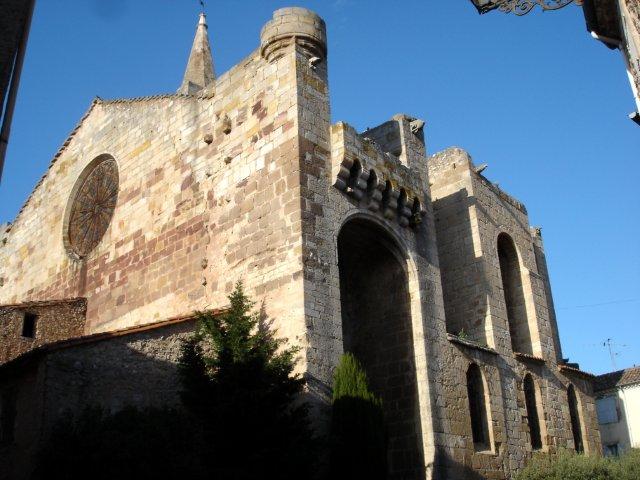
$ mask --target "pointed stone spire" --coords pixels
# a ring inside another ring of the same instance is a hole
[[[206,87],[215,80],[215,76],[212,57],[207,30],[206,15],[201,12],[196,32],[183,80],[178,92],[184,94],[194,94]]]

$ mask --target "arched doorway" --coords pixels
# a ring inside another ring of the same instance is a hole
[[[354,219],[344,225],[338,236],[338,250],[343,342],[345,352],[352,352],[365,368],[372,390],[382,398],[388,437],[388,461],[390,478],[424,478],[424,460],[422,448],[414,350],[406,263],[396,242],[384,229],[371,221]]]

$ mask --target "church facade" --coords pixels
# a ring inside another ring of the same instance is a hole
[[[390,478],[510,478],[534,451],[556,452],[563,447],[594,454],[601,450],[590,374],[563,360],[540,230],[529,226],[526,207],[485,178],[466,152],[454,147],[427,157],[422,120],[402,114],[360,134],[346,123],[330,121],[325,21],[305,8],[278,9],[260,32],[260,47],[227,72],[215,77],[204,15],[200,19],[183,83],[176,94],[117,100],[96,99],[63,145],[13,223],[0,229],[0,363],[0,453],[4,460],[6,478],[28,478],[28,465],[40,439],[62,411],[94,402],[115,410],[125,405],[176,404],[178,388],[175,366],[181,340],[193,330],[193,311],[224,308],[235,282],[240,280],[272,321],[276,334],[301,347],[298,368],[306,377],[320,425],[328,407],[333,370],[342,352],[352,351],[364,365],[373,389],[382,397],[389,434]]]

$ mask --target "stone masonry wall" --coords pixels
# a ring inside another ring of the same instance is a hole
[[[0,396],[11,390],[16,400],[15,441],[9,444],[0,445],[0,457],[3,466],[0,477],[15,480],[28,478],[39,443],[42,439],[46,438],[55,422],[64,415],[81,413],[86,406],[100,406],[109,412],[115,412],[126,406],[147,407],[178,406],[181,387],[177,365],[182,341],[190,337],[194,330],[194,320],[189,320],[149,330],[82,340],[61,348],[50,349],[30,358],[18,366],[6,365],[0,379]]]
[[[224,306],[235,281],[244,280],[250,295],[263,304],[268,315],[277,320],[281,335],[302,342],[304,335],[302,282],[300,181],[297,131],[298,117],[295,55],[293,50],[269,63],[256,51],[215,81],[215,85],[198,97],[175,95],[128,100],[96,101],[58,155],[14,222],[0,250],[0,302],[5,303],[84,296],[88,299],[86,333],[112,330],[187,314],[199,308]],[[111,154],[118,163],[120,184],[115,214],[101,243],[82,261],[72,259],[64,249],[63,217],[73,186],[86,165],[103,152]]]
[[[39,302],[0,306],[0,365],[28,351],[46,344],[81,336],[84,332],[86,308],[86,299],[74,299],[65,301],[53,302]],[[23,337],[22,332],[25,313],[36,315],[35,334],[33,338]]]
[[[478,173],[466,151],[453,148],[434,155],[429,160],[445,305],[451,350],[445,354],[445,371],[442,377],[449,407],[446,411],[451,427],[445,446],[451,461],[447,470],[452,478],[466,478],[465,466],[489,478],[505,478],[522,467],[532,451],[524,397],[523,380],[526,374],[531,374],[536,386],[543,450],[553,452],[560,448],[574,448],[566,393],[569,383],[573,383],[579,397],[583,434],[587,452],[598,452],[598,431],[590,383],[584,376],[568,376],[559,370],[557,362],[557,326],[545,293],[550,290],[547,268],[542,253],[542,241],[538,231],[529,227],[526,211],[520,203],[499,189]],[[497,251],[497,238],[500,233],[506,233],[515,241],[526,303],[533,355],[516,353],[512,351]],[[475,452],[471,434],[471,424],[464,412],[468,412],[465,374],[471,362],[479,364],[488,387],[492,448],[486,452]],[[456,337],[463,330],[467,335],[464,340]]]
[[[438,357],[445,333],[436,249],[423,140],[413,133],[405,137],[406,165],[393,152],[386,152],[374,141],[364,139],[342,121],[329,127],[329,105],[324,66],[314,69],[299,68],[303,81],[301,107],[301,152],[305,158],[302,174],[303,222],[303,250],[306,318],[309,342],[307,372],[313,391],[319,396],[327,396],[333,369],[343,349],[338,252],[338,236],[344,224],[357,220],[383,229],[403,253],[402,263],[407,275],[416,372],[415,376],[418,392],[419,414],[415,420],[415,428],[422,448],[424,465],[418,465],[417,471],[406,472],[406,478],[431,478],[437,468],[435,451],[442,409],[436,407],[437,385],[435,378],[439,369]],[[392,475],[398,475],[403,460],[392,459]],[[414,199],[418,199],[417,222],[412,219]],[[300,64],[307,65],[305,56],[299,55]],[[410,128],[400,115],[402,128]],[[361,267],[366,272],[367,266],[364,262]]]
[[[46,423],[50,424],[65,410],[77,412],[87,405],[99,405],[110,411],[116,411],[127,405],[139,407],[164,406],[173,407],[179,405],[179,394],[181,387],[177,367],[182,342],[191,336],[194,330],[194,319],[176,324],[80,344],[50,352],[46,357],[46,394],[45,413]]]

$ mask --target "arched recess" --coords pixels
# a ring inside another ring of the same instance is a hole
[[[530,437],[530,442],[533,450],[538,450],[543,447],[542,436],[543,427],[541,422],[542,406],[540,396],[532,376],[530,373],[525,375],[523,384],[527,417],[527,422],[529,427]]]
[[[574,447],[576,451],[580,453],[584,452],[584,445],[582,437],[582,428],[579,404],[578,401],[574,386],[570,384],[567,390],[568,403],[570,416],[572,434],[574,441]]]
[[[370,220],[355,217],[343,226],[338,236],[338,259],[340,282],[340,299],[342,315],[342,330],[344,351],[353,353],[365,368],[372,390],[381,397],[388,435],[388,461],[390,478],[424,478],[424,465],[411,315],[411,311],[406,258],[395,239],[382,227]]]
[[[471,363],[466,374],[466,378],[472,436],[475,451],[484,451],[491,450],[492,445],[489,426],[489,421],[490,415],[488,407],[490,402],[489,401],[488,389],[486,388],[482,373],[479,367],[476,363]]]
[[[513,351],[522,353],[533,354],[530,328],[529,327],[523,283],[518,254],[514,243],[511,237],[505,233],[501,233],[497,240],[497,247],[507,318]]]

